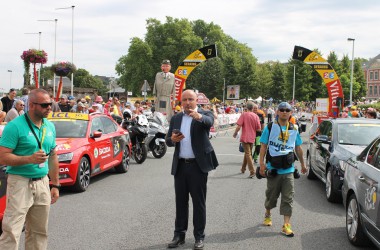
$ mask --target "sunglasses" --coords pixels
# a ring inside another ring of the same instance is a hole
[[[24,104],[20,104],[20,106],[26,106]]]
[[[43,108],[49,108],[47,107],[52,106],[52,103],[32,103],[38,105],[39,105]]]
[[[289,109],[279,109],[280,112],[287,112],[287,113],[292,111]]]

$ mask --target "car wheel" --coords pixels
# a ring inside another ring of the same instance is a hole
[[[333,202],[336,203],[341,201],[341,196],[339,195],[339,191],[335,190],[334,191],[334,186],[333,169],[332,167],[328,167],[326,175],[326,184],[325,182],[326,188],[326,197],[329,202]]]
[[[74,190],[78,192],[85,192],[88,187],[90,183],[90,164],[87,158],[85,157],[83,157],[80,161],[78,168],[77,176],[76,181],[73,187]]]
[[[361,246],[365,245],[369,241],[367,237],[364,233],[360,214],[359,207],[355,194],[351,194],[348,200],[348,204],[346,208],[346,230],[348,238],[351,244],[355,245],[356,246]]]
[[[306,175],[308,179],[316,179],[316,176],[312,169],[311,161],[311,157],[309,153],[307,156],[307,170]]]
[[[162,158],[165,154],[167,150],[167,147],[165,143],[164,142],[160,142],[159,145],[154,144],[153,148],[152,153],[155,158]]]
[[[125,146],[123,153],[122,160],[120,164],[119,165],[115,167],[116,172],[121,173],[126,173],[128,171],[130,162],[130,151],[128,146]]]

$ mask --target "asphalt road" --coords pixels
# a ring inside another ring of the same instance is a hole
[[[117,174],[112,171],[93,178],[88,190],[83,193],[73,193],[63,190],[58,203],[52,206],[49,224],[49,242],[48,249],[94,249],[165,249],[167,244],[173,237],[175,210],[173,179],[170,173],[173,148],[169,148],[167,155],[161,159],[155,159],[151,156],[141,165],[132,162],[129,172],[125,174]],[[220,165],[217,169],[209,174],[207,199],[207,217],[205,249],[349,249],[356,249],[347,240],[345,228],[345,213],[343,205],[329,203],[324,197],[324,184],[318,181],[310,181],[304,176],[295,182],[295,198],[293,215],[291,220],[295,236],[289,239],[280,233],[283,221],[278,208],[272,210],[273,227],[263,227],[264,207],[266,180],[248,179],[248,174],[239,174],[243,155],[238,150],[238,143],[230,133],[222,133],[212,140]],[[194,243],[192,221],[192,208],[190,211],[189,227],[185,245],[179,249],[191,249]],[[307,133],[303,133],[305,147]]]

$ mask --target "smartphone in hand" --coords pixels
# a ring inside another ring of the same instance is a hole
[[[173,129],[173,133],[177,135],[182,135],[181,131],[178,129]]]

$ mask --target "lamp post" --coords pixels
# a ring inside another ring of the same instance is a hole
[[[348,38],[347,41],[352,41],[352,55],[351,68],[351,72],[350,89],[350,105],[352,105],[352,94],[353,82],[353,78],[354,62],[354,45],[355,39],[353,38]]]
[[[11,87],[12,85],[12,73],[13,71],[12,70],[8,70],[8,71],[10,74],[10,88],[9,89],[13,88]]]
[[[56,10],[65,9],[69,9],[71,8],[72,10],[72,59],[71,61],[73,65],[74,63],[74,41],[73,43],[74,39],[74,10],[75,6],[71,6],[71,7],[68,7],[56,8]],[[73,97],[73,88],[74,76],[72,72],[71,79],[71,94]]]
[[[223,105],[225,101],[225,78],[223,78],[223,82],[224,80],[223,85],[224,83],[223,88]]]
[[[39,21],[44,21],[51,22],[55,22],[55,36],[54,53],[54,63],[56,63],[56,49],[57,33],[57,23],[58,19],[49,19],[45,20],[36,20]],[[56,76],[54,72],[53,83],[53,96],[55,96],[55,80]]]
[[[33,33],[23,33],[26,34],[30,35],[33,34],[38,34],[39,36],[39,45],[38,50],[40,50],[41,38],[41,36],[42,32],[37,32],[39,33],[35,32]]]
[[[295,73],[296,67],[294,64],[293,82],[293,93],[292,100],[294,106],[295,103]]]

